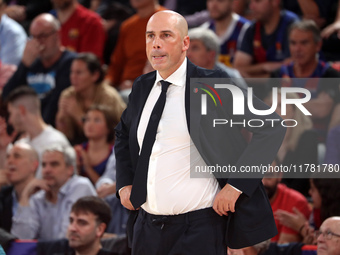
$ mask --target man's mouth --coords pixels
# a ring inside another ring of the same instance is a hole
[[[9,166],[8,167],[9,172],[15,172],[16,171],[16,167],[11,165]]]
[[[164,55],[159,55],[157,56],[153,56],[153,58],[157,60],[158,59],[162,59],[162,58],[166,56]]]

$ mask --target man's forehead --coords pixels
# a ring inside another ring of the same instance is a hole
[[[63,154],[61,152],[57,151],[45,151],[43,154],[43,160],[44,158],[46,162],[47,158],[48,160],[59,161],[63,159]]]
[[[334,219],[330,218],[330,219],[325,220],[321,226],[322,230],[328,229],[332,231],[336,231],[340,232],[340,218],[336,219]]]
[[[84,219],[94,218],[95,216],[92,212],[81,210],[77,210],[79,211],[73,211],[70,213],[70,217],[74,218],[75,219],[82,219],[86,220]]]

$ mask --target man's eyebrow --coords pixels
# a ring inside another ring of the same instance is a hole
[[[175,33],[171,30],[162,30],[161,33],[173,33],[171,34]],[[155,33],[154,31],[146,31],[146,34],[150,34]]]

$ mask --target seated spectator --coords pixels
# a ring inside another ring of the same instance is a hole
[[[289,188],[285,185],[280,183],[282,178],[282,173],[268,172],[262,180],[263,184],[268,195],[271,206],[274,214],[279,210],[287,211],[291,213],[294,207],[298,208],[303,214],[307,219],[310,214],[310,210],[306,198],[300,193],[294,190]],[[278,234],[270,240],[280,243],[285,243],[301,241],[301,238],[298,231],[281,224],[279,220],[275,218],[276,226],[278,230]]]
[[[18,133],[23,132],[25,137],[20,140],[28,143],[38,152],[40,160],[41,160],[44,147],[51,144],[59,144],[64,146],[68,146],[70,145],[66,137],[62,133],[51,126],[45,123],[41,116],[40,103],[38,96],[33,89],[27,86],[22,86],[12,91],[8,98],[8,102],[9,122]],[[39,166],[36,175],[37,179],[42,177],[41,170],[41,166]]]
[[[234,0],[207,0],[207,8],[209,12],[211,20],[207,22],[202,25],[203,27],[211,29],[218,37],[220,47],[219,56],[219,61],[226,65],[231,67],[233,63],[234,57],[235,52],[236,54],[237,45],[241,43],[246,29],[250,26],[250,21],[242,17],[237,14],[232,10]]]
[[[313,237],[314,230],[318,230],[324,220],[330,217],[340,215],[340,205],[338,202],[340,198],[340,194],[339,190],[340,180],[338,177],[338,173],[332,172],[322,172],[314,174],[310,180],[310,189],[309,193],[312,199],[313,205],[313,210],[308,223],[308,219],[301,213],[299,209],[295,208],[293,213],[285,212],[281,211],[276,213],[277,218],[282,225],[289,227],[295,230],[300,232],[304,239],[304,242],[310,244],[314,244],[315,241]]]
[[[20,199],[16,215],[13,218],[11,233],[21,239],[38,239],[47,240],[65,238],[69,222],[69,217],[72,204],[82,197],[92,195],[97,195],[90,181],[86,178],[74,175],[75,168],[75,150],[71,147],[65,147],[58,145],[52,145],[43,152],[42,163],[43,171],[43,179],[33,179],[25,188]]]
[[[103,19],[104,27],[107,34],[107,39],[105,44],[103,57],[104,59],[104,64],[109,65],[110,63],[110,58],[114,50],[119,37],[120,29],[122,22],[128,18],[133,15],[132,9],[125,6],[116,2],[111,3],[107,3],[106,2],[107,6],[103,4],[103,6],[99,7],[98,11]]]
[[[156,12],[161,10],[165,10],[165,8],[159,5],[157,0],[146,0],[142,1],[130,0],[132,7],[136,10],[136,14],[131,17],[122,23],[116,47],[111,57],[111,62],[108,68],[108,72],[106,78],[109,83],[121,91],[126,90],[123,99],[127,101],[128,94],[130,93],[134,79],[143,74],[143,69],[147,59],[145,52],[146,45],[145,38],[146,25],[150,17]]]
[[[82,53],[76,57],[72,64],[70,77],[72,84],[72,86],[63,91],[59,101],[59,107],[56,120],[56,125],[59,130],[65,134],[72,144],[80,143],[86,140],[83,133],[83,117],[92,104],[101,104],[107,106],[112,109],[112,114],[114,117],[114,123],[119,123],[121,113],[122,113],[126,106],[119,94],[116,90],[103,81],[104,77],[104,73],[99,60],[93,53]]]
[[[241,87],[247,88],[247,85],[242,77],[239,72],[235,69],[228,67],[222,63],[218,61],[218,59],[220,48],[217,35],[212,31],[206,28],[199,27],[188,30],[188,34],[190,38],[190,45],[187,54],[188,59],[194,64],[207,69],[218,70],[225,72],[232,78],[235,78],[234,82]]]
[[[102,249],[102,246],[100,240],[104,233],[106,228],[110,222],[111,216],[111,211],[109,206],[101,199],[97,197],[89,196],[87,197],[80,198],[77,202],[72,205],[70,216],[70,222],[68,228],[68,236],[69,246],[75,250],[75,255],[88,254],[106,255],[115,254],[107,250]]]
[[[284,78],[284,82],[282,86],[301,87],[308,89],[311,93],[312,99],[304,105],[310,113],[313,121],[314,127],[318,132],[319,141],[324,142],[327,134],[328,126],[334,105],[339,101],[339,86],[338,88],[339,79],[329,79],[325,80],[319,79],[290,79],[293,78],[339,78],[340,74],[326,63],[317,58],[319,52],[321,48],[321,39],[319,30],[313,21],[305,20],[292,24],[292,25],[289,31],[289,44],[292,60],[289,64],[284,65],[278,70],[273,73],[271,77],[280,77]]]
[[[71,51],[78,52],[91,52],[97,56],[98,58],[102,60],[103,56],[106,34],[99,15],[79,4],[77,0],[53,0],[52,2],[56,11],[57,17],[61,24],[60,34],[61,44]]]
[[[28,184],[34,179],[36,170],[37,170],[39,163],[38,155],[36,151],[28,144],[24,143],[17,143],[11,148],[9,150],[7,154],[6,167],[6,173],[10,186],[5,187],[1,189],[0,194],[0,228],[2,228],[9,232],[10,232],[12,224],[12,218],[16,213],[18,206],[18,202],[21,199],[23,191]]]
[[[45,122],[49,124],[54,125],[56,115],[58,107],[58,102],[61,91],[70,85],[69,75],[71,63],[76,54],[66,51],[61,47],[59,33],[60,24],[51,14],[41,14],[33,20],[30,28],[31,40],[27,41],[21,62],[17,70],[8,82],[3,89],[2,98],[5,99],[12,90],[19,86],[26,84],[35,89],[41,99],[42,111],[42,116]]]
[[[116,121],[110,109],[102,105],[93,105],[87,112],[84,119],[84,124],[83,126],[85,137],[89,140],[80,145],[74,146],[77,154],[77,164],[80,175],[88,177],[94,185],[96,184],[100,177],[105,171],[108,160],[113,150],[114,128],[118,123]]]
[[[276,113],[280,115],[283,120],[287,120],[286,125],[288,125],[285,136],[277,155],[276,162],[279,165],[288,166],[292,165],[297,166],[303,166],[303,173],[307,173],[305,164],[311,164],[318,165],[317,155],[318,157],[317,145],[318,147],[317,133],[312,128],[313,124],[309,116],[304,115],[294,104],[286,104],[286,115],[281,115],[281,107],[276,108]],[[305,196],[308,196],[309,184],[309,180],[307,175],[304,175],[305,178],[295,178],[289,177],[284,174],[283,175],[282,183],[286,184],[290,188],[297,190]],[[286,93],[286,99],[297,99],[300,97],[295,93]],[[263,101],[272,107],[272,92],[267,98]],[[277,97],[277,105],[281,106],[281,90],[278,90]],[[289,123],[290,118],[297,121],[298,125],[294,127],[294,123]]]
[[[317,244],[317,254],[320,255],[340,255],[340,217],[338,216],[336,217],[330,217],[325,220],[322,224],[319,231],[316,232]]]
[[[269,77],[269,73],[280,67],[284,61],[288,59],[290,56],[288,44],[288,29],[291,24],[298,19],[297,15],[288,11],[280,11],[280,0],[251,0],[250,4],[250,8],[253,13],[253,16],[256,20],[246,31],[242,41],[235,55],[234,62],[234,67],[239,70],[242,76],[246,78],[261,77]]]
[[[2,64],[11,65],[19,65],[22,56],[27,38],[26,33],[22,27],[22,26],[12,19],[8,17],[5,13],[5,8],[6,10],[8,0],[0,0],[0,46],[1,44],[0,51],[0,60]]]
[[[14,1],[10,0],[5,0],[9,3],[6,9],[6,13],[8,16],[21,24],[28,33],[28,31],[31,23],[33,19],[37,17],[40,14],[49,12],[52,8],[51,0],[18,0]]]

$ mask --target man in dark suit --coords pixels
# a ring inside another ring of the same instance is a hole
[[[141,76],[135,80],[129,99],[129,104],[116,129],[117,139],[115,145],[117,164],[117,190],[123,205],[131,211],[130,227],[136,219],[133,229],[132,248],[133,254],[226,254],[226,244],[234,249],[249,246],[267,239],[276,234],[276,229],[268,199],[260,179],[219,178],[190,178],[190,163],[195,162],[196,165],[233,165],[238,169],[243,166],[270,164],[274,157],[282,141],[285,132],[282,126],[265,124],[260,128],[247,127],[253,134],[253,139],[249,144],[245,143],[238,127],[223,127],[223,136],[215,135],[220,132],[209,133],[206,125],[201,125],[214,117],[216,111],[211,111],[208,118],[201,118],[199,101],[189,102],[190,92],[195,88],[190,86],[190,78],[198,78],[215,77],[229,79],[223,73],[204,69],[195,66],[186,59],[186,54],[190,41],[187,35],[187,24],[182,16],[172,11],[162,11],[153,15],[148,22],[146,34],[146,52],[152,67],[157,71]],[[222,99],[226,104],[222,112],[225,117],[233,117],[231,91],[225,93]],[[235,121],[252,119],[280,118],[275,114],[264,116],[255,116],[246,106],[244,116],[235,117]],[[256,109],[269,109],[263,102],[254,97],[253,104]]]

